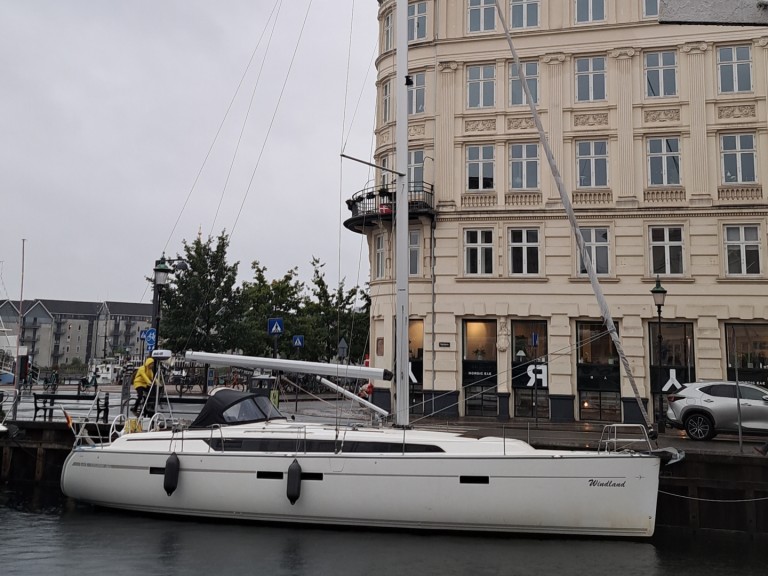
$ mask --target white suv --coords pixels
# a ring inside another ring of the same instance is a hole
[[[735,382],[714,381],[692,383],[680,390],[671,394],[667,398],[669,405],[666,415],[668,423],[675,428],[684,429],[689,437],[694,440],[707,440],[722,432],[738,432],[739,414],[737,400],[737,393],[740,400],[742,432],[753,434],[768,434],[768,389],[749,384],[738,384],[738,390]]]

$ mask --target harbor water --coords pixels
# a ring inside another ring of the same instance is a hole
[[[32,489],[16,486],[0,486],[0,573],[4,576],[51,574],[87,576],[118,576],[124,574],[148,576],[244,575],[277,576],[416,575],[420,576],[553,575],[626,576],[763,576],[768,568],[768,545],[743,539],[705,539],[672,533],[641,541],[561,538],[538,538],[506,535],[426,533],[365,530],[346,530],[205,521],[141,515],[108,510],[75,503],[63,497],[56,486]]]

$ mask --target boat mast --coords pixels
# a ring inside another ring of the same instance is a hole
[[[396,0],[396,89],[395,93],[396,115],[395,148],[395,168],[398,173],[397,179],[395,220],[395,276],[396,302],[394,347],[395,357],[395,396],[396,400],[395,425],[405,427],[409,425],[409,354],[408,335],[409,305],[408,226],[409,222],[408,207],[409,178],[408,171],[408,122],[407,107],[408,57],[407,16],[408,0]]]

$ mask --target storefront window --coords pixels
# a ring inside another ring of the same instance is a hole
[[[685,384],[696,380],[693,333],[693,323],[671,323],[663,322],[661,326],[662,343],[661,348],[661,371],[659,367],[659,343],[658,339],[659,329],[658,322],[651,322],[649,326],[650,376],[651,386],[653,394],[658,394],[660,389],[665,394],[681,387]]]
[[[463,358],[462,379],[465,402],[465,413],[469,416],[493,416],[498,414],[497,391],[497,357],[496,350],[497,332],[496,321],[465,320],[463,328]]]
[[[768,386],[768,324],[725,324],[727,372],[728,380],[750,383],[762,386]]]
[[[409,321],[409,329],[408,333],[409,343],[409,354],[410,372],[416,380],[416,382],[410,381],[410,391],[411,411],[418,414],[423,414],[423,367],[424,345],[424,321],[419,319]]]
[[[577,327],[577,387],[579,392],[580,420],[621,421],[620,376],[619,357],[609,333],[603,323],[591,322],[578,322]]]
[[[543,321],[512,321],[512,385],[514,396],[514,417],[528,417],[549,418],[548,378],[548,344],[547,323]]]

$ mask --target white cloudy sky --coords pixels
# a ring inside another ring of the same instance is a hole
[[[373,59],[377,40],[376,0],[0,0],[0,299],[20,297],[22,239],[26,239],[24,297],[83,300],[150,301],[146,280],[157,258],[182,252],[182,240],[219,233],[224,229],[231,233],[230,262],[240,261],[240,279],[250,278],[250,262],[259,260],[275,278],[297,265],[304,280],[309,278],[312,255],[326,263],[326,276],[332,285],[345,276],[348,286],[368,280],[367,250],[360,237],[340,225],[348,213],[343,202],[370,179],[368,168],[339,158],[345,140],[345,153],[370,160],[375,99]],[[252,65],[196,186],[192,187],[253,53]],[[280,98],[297,41],[298,53]],[[234,153],[244,125],[239,153]],[[246,123],[249,99],[254,100]],[[309,7],[303,35],[298,39]]]

